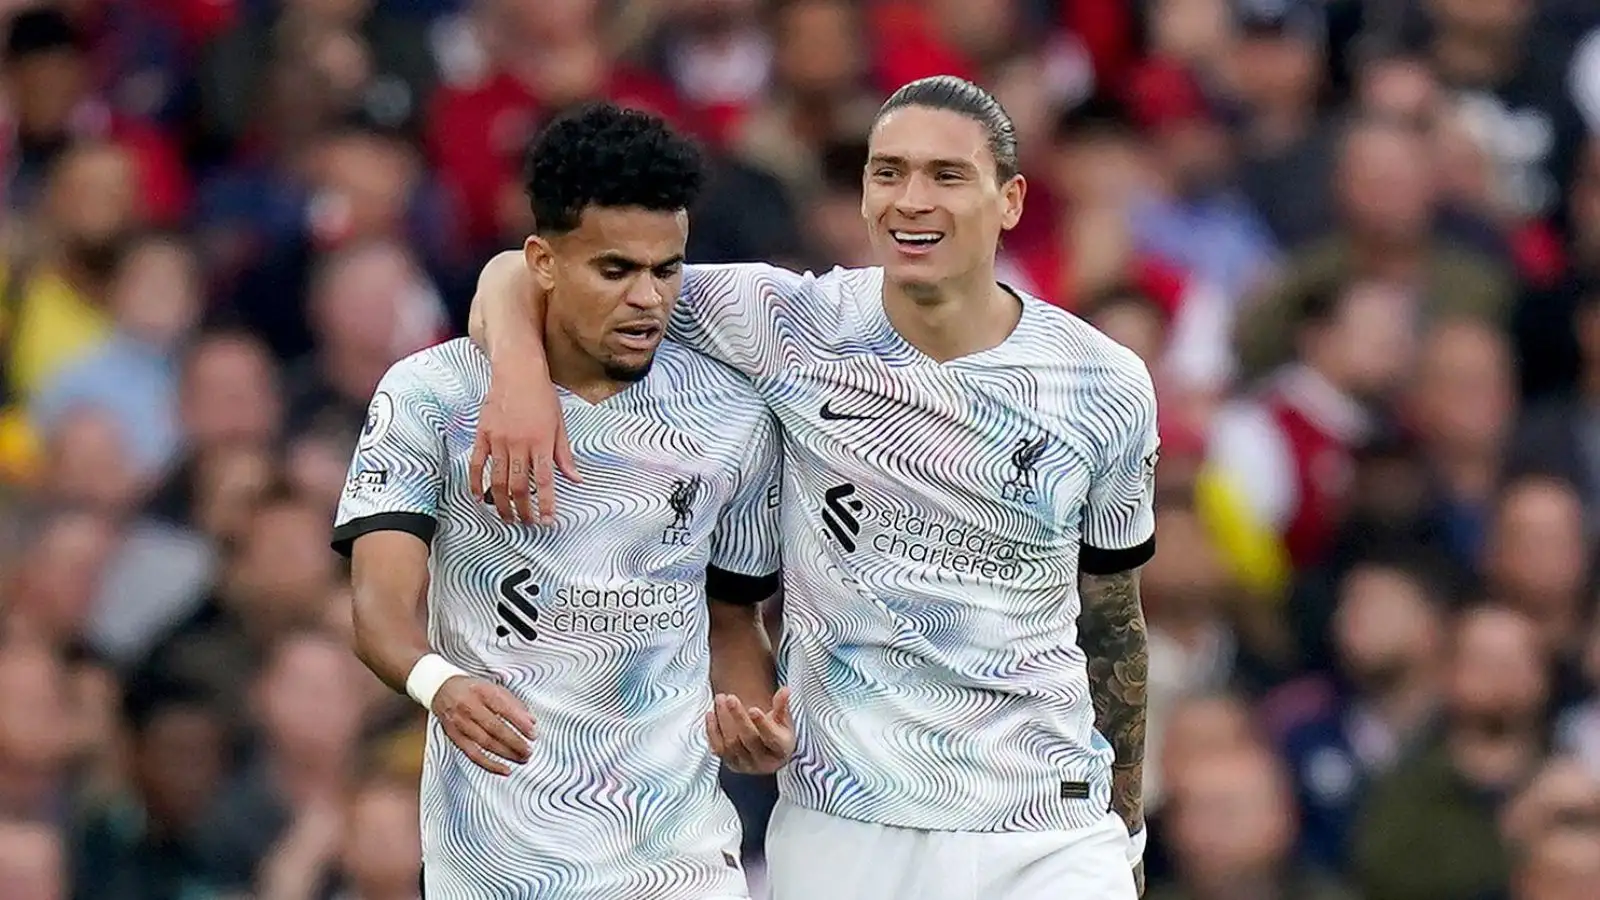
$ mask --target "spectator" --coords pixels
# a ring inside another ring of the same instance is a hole
[[[1401,306],[1419,324],[1445,311],[1458,312],[1500,322],[1510,313],[1508,276],[1481,258],[1436,237],[1437,192],[1423,139],[1412,127],[1368,118],[1350,125],[1341,142],[1336,171],[1336,202],[1344,220],[1341,232],[1292,255],[1279,286],[1260,300],[1240,322],[1238,351],[1244,376],[1251,377],[1270,370],[1292,355],[1288,339],[1309,298],[1333,285],[1370,281],[1405,298]]]
[[[1592,896],[1595,884],[1600,882],[1600,834],[1594,826],[1584,827],[1569,826],[1558,828],[1540,837],[1529,850],[1519,866],[1512,900],[1579,900]]]
[[[294,0],[251,11],[207,46],[198,74],[202,106],[207,130],[213,139],[233,144],[253,139],[254,113],[265,91],[265,82],[274,63],[289,57],[312,73],[317,93],[326,97],[327,114],[333,122],[344,112],[359,111],[387,127],[416,129],[437,77],[424,24],[396,14],[369,0]]]
[[[42,520],[32,523],[27,548],[8,594],[16,599],[9,605],[7,624],[59,647],[68,647],[81,640],[104,569],[114,551],[118,534],[114,524],[104,517],[83,510],[56,510],[46,513]]]
[[[87,37],[65,12],[45,3],[17,12],[9,21],[4,56],[6,101],[14,129],[7,152],[14,167],[7,185],[8,202],[23,208],[32,205],[62,157],[81,143],[109,142],[125,153],[131,172],[126,189],[142,211],[159,223],[175,223],[187,210],[190,189],[189,176],[170,138],[148,124],[121,114],[93,95]]]
[[[1131,83],[1129,105],[1135,119],[1151,141],[1157,179],[1156,190],[1141,195],[1130,209],[1134,247],[1217,289],[1233,302],[1256,290],[1270,272],[1277,251],[1266,228],[1234,186],[1236,150],[1217,109],[1188,70],[1157,63],[1137,75]]]
[[[1398,405],[1415,438],[1415,448],[1433,478],[1430,517],[1444,538],[1457,566],[1470,572],[1482,551],[1504,455],[1516,414],[1515,382],[1509,344],[1492,323],[1469,319],[1441,320],[1424,335],[1418,355],[1417,371]]]
[[[206,877],[206,863],[196,849],[196,832],[207,804],[220,788],[229,764],[226,725],[205,696],[196,690],[179,685],[145,684],[132,686],[126,701],[126,719],[130,730],[131,784],[126,792],[92,811],[78,831],[74,849],[75,884],[98,886],[78,894],[85,900],[149,900],[188,895],[215,896],[217,885]]]
[[[260,262],[238,279],[229,307],[233,320],[265,339],[277,358],[288,362],[311,351],[313,336],[308,298],[325,254],[378,242],[411,243],[413,214],[427,211],[418,205],[424,196],[424,174],[414,150],[384,133],[352,126],[323,133],[309,151],[307,195],[299,228],[266,251]],[[430,271],[424,280],[436,283],[449,280],[438,248],[419,241],[429,253],[416,258],[419,271]],[[426,296],[438,289],[431,284],[414,298],[421,308],[409,314],[423,320],[442,316],[441,298]]]
[[[192,521],[201,472],[215,453],[240,447],[262,451],[274,450],[281,434],[284,405],[279,386],[280,375],[262,342],[245,333],[216,333],[200,339],[188,351],[179,370],[179,417],[183,435],[183,456],[156,492],[151,507],[156,515],[181,525]]]
[[[1209,464],[1237,490],[1248,520],[1281,541],[1289,558],[1302,567],[1320,561],[1331,545],[1334,526],[1348,506],[1356,451],[1377,432],[1376,404],[1400,382],[1413,352],[1409,324],[1402,320],[1393,294],[1376,285],[1358,285],[1340,294],[1314,295],[1304,307],[1299,332],[1300,361],[1283,368],[1256,396],[1218,414],[1210,440]]]
[[[1242,37],[1236,49],[1233,70],[1233,92],[1242,101],[1247,117],[1242,133],[1240,188],[1260,213],[1279,247],[1294,248],[1322,235],[1332,223],[1326,217],[1329,205],[1328,182],[1332,173],[1333,124],[1318,118],[1323,82],[1321,62],[1327,38],[1326,15],[1319,4],[1297,0],[1266,2],[1254,0],[1237,4]]]
[[[1178,886],[1152,892],[1152,900],[1218,900],[1247,896],[1290,900],[1343,900],[1348,896],[1333,885],[1299,868],[1292,859],[1295,825],[1291,796],[1277,761],[1261,749],[1247,746],[1208,757],[1187,768],[1173,786],[1171,829],[1180,880]]]
[[[62,842],[58,829],[43,823],[0,820],[0,884],[6,885],[8,900],[68,900],[70,893],[67,885]]]
[[[292,495],[266,492],[256,497],[243,521],[235,543],[227,548],[212,593],[192,609],[172,610],[190,614],[168,625],[138,669],[144,676],[197,684],[215,692],[229,711],[242,710],[252,664],[258,664],[284,634],[320,623],[337,591],[334,557],[316,527],[324,512]]]
[[[1476,607],[1463,612],[1455,622],[1447,680],[1444,731],[1377,782],[1353,834],[1356,879],[1367,900],[1452,900],[1504,889],[1510,879],[1510,860],[1497,831],[1496,816],[1499,806],[1522,781],[1534,774],[1545,748],[1542,729],[1549,697],[1546,656],[1535,624],[1507,608]]]
[[[1486,555],[1485,570],[1489,595],[1522,613],[1538,628],[1548,659],[1565,663],[1575,662],[1581,652],[1583,611],[1588,586],[1589,556],[1584,544],[1585,533],[1581,505],[1571,486],[1554,479],[1530,477],[1512,481],[1502,492]]]
[[[70,411],[87,406],[115,417],[118,433],[130,451],[130,463],[138,477],[149,478],[162,472],[176,454],[180,439],[177,417],[177,355],[199,316],[203,300],[198,262],[183,240],[165,235],[148,235],[130,243],[110,282],[108,305],[114,317],[114,332],[106,344],[76,363],[70,364],[40,389],[31,409],[35,423],[47,439]]]
[[[10,396],[25,405],[46,380],[105,340],[111,324],[105,312],[106,293],[129,236],[138,222],[133,169],[129,157],[111,144],[83,144],[62,154],[51,170],[40,229],[49,242],[36,258],[6,259],[3,276],[7,301],[4,319],[12,324],[5,350],[7,380],[3,386]]]
[[[1301,850],[1303,858],[1326,871],[1342,871],[1347,867],[1351,828],[1369,785],[1389,771],[1424,739],[1433,724],[1439,701],[1443,644],[1441,609],[1426,576],[1402,566],[1368,562],[1351,570],[1342,581],[1338,606],[1330,624],[1337,645],[1342,674],[1331,705],[1289,729],[1282,742],[1301,812]]]
[[[773,21],[776,91],[771,99],[752,110],[739,129],[737,148],[743,156],[784,179],[791,193],[806,197],[825,185],[827,172],[818,165],[825,160],[824,148],[864,137],[877,110],[878,100],[864,91],[868,65],[862,44],[862,15],[853,4],[839,0],[793,0],[778,4]],[[859,185],[859,172],[866,159],[864,151],[853,180]]]
[[[68,776],[73,748],[66,688],[66,673],[55,653],[48,646],[11,635],[0,653],[0,816],[7,820],[24,819],[59,825],[65,821],[72,799]],[[12,833],[10,850],[15,851],[16,833]],[[12,858],[0,867],[19,865]],[[14,883],[7,879],[0,879],[0,883]]]
[[[1592,426],[1600,415],[1600,281],[1577,286],[1578,296],[1571,326],[1580,347],[1581,364],[1574,391],[1569,395],[1550,398],[1529,411],[1519,424],[1515,442],[1510,451],[1509,466],[1516,473],[1542,473],[1565,479],[1579,488],[1588,518],[1592,521],[1600,512],[1600,444],[1594,442]]]
[[[272,645],[255,680],[252,693],[254,719],[264,738],[259,754],[219,796],[200,832],[203,856],[216,879],[231,887],[243,889],[255,885],[258,875],[274,875],[275,855],[295,856],[302,842],[329,854],[336,854],[342,827],[339,797],[346,790],[361,718],[364,681],[348,648],[319,633],[297,632]]]
[[[364,422],[366,407],[379,380],[394,362],[434,343],[444,329],[442,311],[431,289],[401,245],[384,242],[356,246],[327,258],[312,280],[309,312],[317,348],[310,357],[299,360],[288,370],[289,424],[290,434],[302,432],[323,420],[354,435]]]

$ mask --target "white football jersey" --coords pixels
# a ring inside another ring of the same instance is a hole
[[[1076,627],[1079,571],[1106,573],[1135,568],[1153,554],[1153,476],[1157,453],[1156,407],[1149,371],[1135,355],[1078,318],[1033,297],[1021,296],[1021,321],[1007,340],[990,350],[940,364],[912,347],[894,330],[883,308],[881,269],[837,269],[820,277],[758,264],[689,267],[670,335],[746,374],[782,425],[785,626],[780,669],[792,691],[799,743],[797,756],[780,774],[781,790],[795,804],[838,816],[907,828],[962,831],[1058,830],[1093,825],[1109,809],[1111,746],[1098,734]]]
[[[597,405],[562,391],[567,428],[585,483],[559,482],[556,527],[505,525],[466,480],[477,420],[490,381],[489,363],[470,341],[461,338],[414,355],[393,366],[375,393],[337,516],[334,545],[346,553],[360,535],[379,530],[405,530],[431,542],[428,630],[431,647],[457,666],[507,687],[526,704],[537,724],[530,760],[505,779],[478,769],[448,741],[435,720],[429,729],[422,788],[426,894],[441,900],[613,900],[620,897],[701,900],[709,896],[746,896],[737,817],[717,783],[718,764],[706,744],[702,717],[710,708],[707,582],[720,600],[740,592],[753,603],[777,588],[779,444],[774,423],[745,378],[702,356],[664,341],[647,378]]]

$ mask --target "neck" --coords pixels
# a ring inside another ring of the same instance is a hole
[[[1282,885],[1276,871],[1268,866],[1258,870],[1235,872],[1212,878],[1196,878],[1192,880],[1195,887],[1194,895],[1203,900],[1275,900],[1282,896]]]
[[[420,896],[413,881],[407,885],[384,887],[364,886],[358,887],[353,895],[360,900],[417,900]]]
[[[943,362],[991,349],[1004,341],[1020,322],[1021,310],[1016,297],[996,283],[992,264],[968,278],[931,287],[911,286],[885,281],[883,301],[886,313],[893,327],[906,341],[930,358]]]
[[[1403,736],[1412,732],[1429,718],[1434,708],[1434,686],[1431,678],[1420,677],[1380,697],[1372,699],[1367,708],[1397,735]]]
[[[1452,733],[1448,740],[1452,758],[1461,774],[1480,787],[1491,790],[1503,790],[1521,781],[1538,762],[1542,748],[1531,730],[1524,730],[1517,733],[1500,737],[1489,737],[1459,732]]]
[[[321,751],[314,753],[279,753],[272,763],[272,772],[293,806],[312,798],[333,796],[344,786],[346,773],[345,756],[343,752],[329,753]]]
[[[1424,259],[1423,241],[1391,240],[1376,236],[1368,239],[1356,234],[1352,240],[1354,268],[1367,278],[1395,283],[1409,283],[1420,275]]]
[[[1492,497],[1498,475],[1497,454],[1486,454],[1474,452],[1470,449],[1456,450],[1447,447],[1434,455],[1433,462],[1447,493],[1451,499],[1473,503],[1485,502]]]
[[[329,385],[337,394],[352,400],[370,397],[391,363],[382,356],[369,356],[358,351],[339,349],[332,349],[323,357],[323,372]]]
[[[1486,86],[1496,81],[1513,66],[1518,55],[1521,35],[1520,31],[1507,35],[1453,34],[1445,31],[1439,35],[1433,46],[1433,57],[1447,81],[1478,86]]]
[[[602,365],[547,323],[546,330],[545,353],[552,382],[591,403],[598,403],[625,390],[630,384],[608,376]]]
[[[1249,138],[1259,151],[1268,154],[1281,152],[1297,143],[1309,130],[1314,120],[1308,108],[1298,105],[1280,104],[1262,109],[1251,124]]]

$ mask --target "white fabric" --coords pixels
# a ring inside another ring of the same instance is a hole
[[[836,817],[780,801],[773,814],[767,842],[770,900],[1060,900],[1067,897],[1100,900],[1135,900],[1135,886],[1127,857],[1130,841],[1126,826],[1118,816],[1107,812],[1095,825],[1071,831],[1003,832],[948,832],[898,828]]]

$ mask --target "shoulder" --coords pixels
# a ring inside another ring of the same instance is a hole
[[[649,384],[656,392],[670,394],[721,393],[726,392],[755,398],[757,394],[751,386],[748,378],[731,367],[671,339],[664,339],[656,351]]]
[[[850,296],[865,291],[881,290],[881,268],[838,268],[822,273],[793,270],[766,263],[730,263],[726,264],[692,264],[685,267],[684,290],[731,296],[759,296],[769,300],[787,301]]]
[[[1031,326],[1041,355],[1049,361],[1041,370],[1044,379],[1071,393],[1075,404],[1099,400],[1143,406],[1155,404],[1153,382],[1147,366],[1139,356],[1078,316],[1029,295],[1021,295],[1025,306],[1025,314],[1037,323]]]
[[[713,427],[720,423],[722,427],[737,427],[755,420],[766,408],[763,400],[748,377],[729,366],[674,341],[664,339],[657,351],[652,371],[646,386],[648,395],[653,402],[661,406],[697,414]]]
[[[440,343],[401,359],[392,366],[380,386],[380,392],[402,393],[413,398],[430,397],[444,409],[466,406],[475,408],[486,392],[489,373],[488,360],[469,338],[458,338]]]

